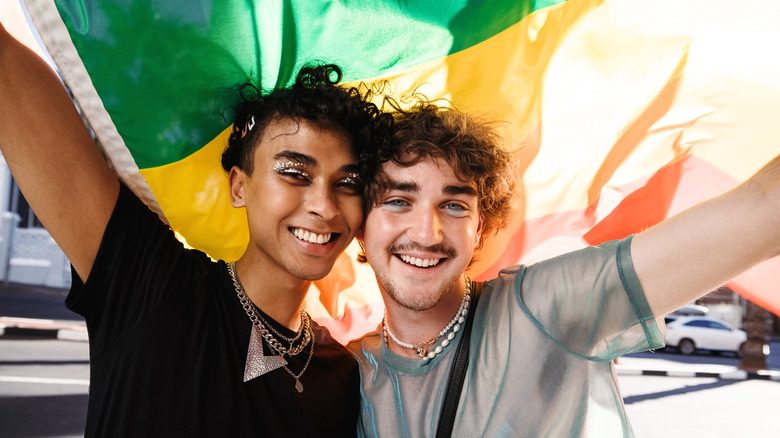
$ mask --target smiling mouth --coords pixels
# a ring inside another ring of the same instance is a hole
[[[417,267],[426,268],[435,266],[439,264],[444,258],[423,258],[413,257],[406,255],[397,255],[397,257],[405,263]]]
[[[309,243],[321,245],[324,245],[328,243],[339,235],[338,233],[333,233],[317,234],[301,228],[290,228],[290,230],[295,237],[299,240]]]

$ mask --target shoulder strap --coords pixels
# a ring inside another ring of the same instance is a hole
[[[450,437],[452,433],[457,408],[469,360],[469,349],[471,329],[479,297],[483,286],[483,282],[472,282],[473,297],[472,297],[469,310],[461,338],[451,367],[449,380],[436,433],[436,438],[441,438]]]

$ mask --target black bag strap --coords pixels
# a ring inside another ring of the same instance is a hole
[[[460,341],[451,367],[449,380],[436,433],[436,438],[446,438],[451,436],[453,428],[458,404],[468,366],[471,329],[476,309],[479,296],[482,290],[483,282],[472,282],[473,297],[471,299],[470,307]]]

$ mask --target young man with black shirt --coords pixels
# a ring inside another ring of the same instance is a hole
[[[349,436],[355,433],[359,392],[355,360],[304,312],[302,302],[311,282],[325,276],[362,224],[362,159],[370,157],[390,120],[360,93],[336,85],[342,75],[335,65],[302,69],[294,86],[263,95],[245,87],[228,147],[223,156],[232,206],[246,209],[250,238],[246,250],[235,263],[213,262],[206,254],[184,248],[169,228],[118,180],[95,146],[58,78],[38,56],[23,46],[0,25],[0,148],[23,194],[73,265],[73,284],[66,306],[85,317],[89,334],[91,375],[86,436],[205,436]]]

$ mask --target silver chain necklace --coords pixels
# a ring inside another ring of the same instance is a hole
[[[416,345],[402,341],[391,331],[388,320],[387,312],[385,308],[382,324],[384,335],[384,342],[389,348],[388,341],[388,336],[395,343],[404,348],[415,350],[418,356],[422,358],[432,359],[438,354],[442,352],[450,343],[464,322],[469,309],[471,290],[471,279],[466,275],[464,281],[465,284],[464,297],[458,310],[452,320],[434,338]],[[430,349],[426,349],[426,347],[435,343],[444,336],[444,338],[439,345]],[[452,332],[448,331],[452,328]]]
[[[303,386],[300,382],[300,378],[308,367],[313,356],[315,342],[312,341],[310,351],[306,362],[304,366],[301,371],[297,375],[290,371],[288,367],[284,364],[283,368],[287,373],[295,379],[295,387],[298,392],[301,393],[303,392]]]
[[[300,316],[301,324],[297,332],[295,337],[291,338],[284,335],[275,329],[272,324],[269,324],[262,316],[259,312],[255,312],[255,314],[263,325],[264,325],[273,332],[276,336],[289,343],[288,350],[292,349],[294,343],[304,335],[304,340],[301,345],[305,345],[308,341],[305,334],[309,334],[309,318],[305,309],[301,308]],[[257,310],[256,306],[252,303],[253,310]],[[297,353],[293,353],[292,355],[299,354]]]
[[[253,325],[260,331],[262,337],[268,344],[271,348],[282,356],[286,355],[290,357],[294,356],[300,353],[309,342],[311,342],[311,346],[307,360],[302,370],[297,375],[290,371],[285,360],[280,358],[284,363],[283,367],[287,373],[295,379],[295,388],[299,393],[303,393],[303,386],[300,382],[300,378],[309,366],[313,355],[314,350],[313,331],[311,327],[311,320],[305,309],[301,308],[301,324],[295,338],[290,338],[283,335],[276,330],[256,311],[256,307],[248,297],[244,291],[243,287],[237,275],[234,262],[227,263],[227,269],[233,283],[236,294],[242,306]],[[290,347],[286,348],[276,339],[272,333],[268,331],[268,328],[281,338],[289,343]],[[303,336],[301,343],[293,349],[293,343]]]

